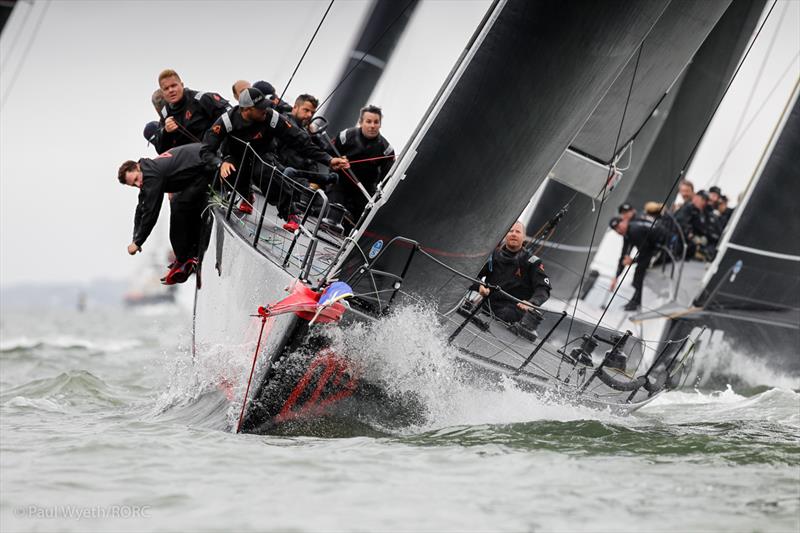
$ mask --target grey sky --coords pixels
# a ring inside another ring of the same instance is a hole
[[[177,69],[188,88],[217,91],[231,99],[230,86],[236,79],[266,79],[282,90],[329,2],[325,1],[267,2],[247,1],[113,2],[51,1],[11,93],[5,94],[45,2],[19,5],[0,41],[2,108],[0,135],[0,284],[6,285],[24,281],[89,281],[97,277],[127,278],[148,260],[142,254],[130,258],[124,250],[130,241],[136,192],[117,183],[116,170],[122,161],[156,154],[144,141],[141,132],[145,122],[156,118],[149,101],[159,71],[167,67]],[[408,137],[484,13],[488,0],[462,2],[424,2],[416,11],[396,56],[404,72],[390,68],[393,82],[382,87],[376,103],[385,107],[384,134],[398,148]],[[367,8],[368,1],[337,1],[287,93],[287,100],[304,91],[324,97],[331,90]],[[162,213],[154,240],[166,246],[167,217]],[[26,9],[34,9],[19,31]]]
[[[159,71],[168,66],[177,70],[189,88],[217,91],[230,99],[230,84],[237,79],[266,79],[282,89],[326,7],[327,1],[264,2],[252,1],[110,2],[62,0],[19,5],[0,40],[0,93],[4,105],[0,113],[0,283],[67,281],[88,282],[97,277],[127,278],[147,263],[147,257],[126,255],[137,193],[116,183],[116,169],[123,160],[155,154],[140,135],[145,122],[156,118],[149,101]],[[371,100],[385,109],[384,133],[398,150],[408,138],[488,6],[490,0],[428,1],[423,0]],[[800,1],[778,2],[771,32],[779,31],[756,88],[744,125],[752,122],[734,151],[735,156],[754,158],[789,91],[785,87],[800,75],[796,54],[800,47]],[[367,8],[366,0],[337,1],[288,92],[288,100],[301,91],[327,97]],[[760,65],[755,63],[742,73],[752,79],[736,90],[711,129],[692,170],[698,182],[709,181],[731,141],[720,133],[733,132]],[[738,189],[749,177],[740,176],[749,163],[731,158],[723,174],[722,189]],[[166,247],[167,217],[162,213],[152,247]],[[770,41],[765,36],[753,51],[753,61],[762,60]],[[27,48],[36,22],[46,8],[35,40]],[[777,83],[778,87],[759,112],[768,92]]]

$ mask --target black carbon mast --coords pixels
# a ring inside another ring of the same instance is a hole
[[[358,117],[359,109],[366,104],[381,76],[418,3],[418,0],[375,0],[372,7],[361,28],[357,39],[344,68],[337,79],[334,93],[320,111],[328,121],[330,130],[334,133],[354,125]]]

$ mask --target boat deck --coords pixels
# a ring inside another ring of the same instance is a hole
[[[277,207],[267,203],[263,195],[256,192],[252,214],[245,214],[235,208],[231,210],[228,220],[230,229],[250,244],[260,254],[295,277],[301,276],[305,258],[313,239],[304,232],[299,231],[294,248],[292,244],[296,234],[283,228],[285,221],[279,217]],[[320,224],[316,236],[316,243],[308,278],[315,279],[323,274],[332,264],[340,247],[344,240],[342,235],[324,224]],[[312,235],[319,222],[318,218],[309,215],[304,226]],[[219,207],[219,215],[223,218],[227,216],[225,208]]]

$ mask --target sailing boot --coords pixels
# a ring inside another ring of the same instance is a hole
[[[638,291],[636,291],[632,298],[628,302],[623,309],[626,311],[636,311],[640,309],[641,303],[641,293]]]
[[[184,262],[173,267],[167,275],[163,284],[166,285],[172,285],[178,283],[184,283],[192,273],[194,273],[197,263],[197,258],[192,258]]]
[[[299,215],[292,214],[288,216],[288,221],[283,225],[283,229],[292,233],[293,233],[299,229],[300,219]]]

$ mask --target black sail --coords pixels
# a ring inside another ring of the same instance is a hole
[[[784,368],[800,374],[800,264],[800,215],[797,211],[797,199],[800,195],[800,101],[797,97],[799,80],[785,121],[758,179],[751,187],[731,221],[732,227],[721,242],[718,256],[702,293],[694,303],[704,309],[695,321],[724,331],[736,341],[737,346],[756,354],[766,352],[781,362]]]
[[[495,4],[463,54],[445,86],[396,166],[387,188],[390,196],[373,215],[359,241],[361,250],[351,250],[340,277],[345,278],[364,262],[364,254],[399,235],[419,242],[433,256],[460,271],[475,275],[496,245],[622,71],[667,6],[664,2],[574,2],[514,0]],[[405,291],[433,298],[446,310],[458,300],[468,283],[426,258],[417,254],[402,287]],[[385,271],[400,272],[410,252],[407,247],[395,246],[386,249],[375,267]],[[354,291],[362,294],[374,290],[370,280],[363,278]]]
[[[545,184],[535,207],[526,221],[527,234],[532,235],[564,205],[570,204],[569,209],[552,238],[540,252],[554,287],[553,295],[566,300],[577,292],[587,253],[593,256],[609,221],[634,187],[645,188],[650,182],[657,181],[663,186],[667,181],[652,176],[651,154],[671,154],[670,141],[662,132],[664,126],[674,123],[673,113],[681,113],[682,107],[673,109],[673,102],[685,102],[684,86],[691,90],[699,80],[722,80],[724,86],[698,96],[692,110],[696,116],[707,121],[735,67],[754,28],[764,4],[763,0],[733,0],[725,11],[726,3],[701,2],[697,4],[683,3],[671,5],[644,43],[637,78],[648,80],[645,84],[634,83],[630,99],[639,103],[635,109],[629,106],[619,144],[620,148],[635,133],[632,154],[622,156],[619,166],[627,168],[622,179],[607,197],[599,217],[598,230],[591,251],[589,246],[600,202],[552,180]],[[635,57],[573,143],[572,148],[585,152],[592,149],[596,159],[608,163],[611,159],[624,103],[630,86]],[[640,103],[647,99],[655,104],[661,96],[657,89],[668,88],[689,61],[690,65],[659,105],[654,116],[645,115],[646,107]],[[700,127],[679,132],[683,143],[695,143],[703,132]],[[659,86],[645,73],[654,69],[659,70]],[[671,70],[657,69],[666,56]],[[651,196],[647,200],[662,199],[668,187],[658,196]],[[677,172],[671,174],[667,168],[663,175],[673,180]],[[637,134],[635,121],[646,124]],[[683,42],[684,48],[674,49],[674,41]],[[637,200],[633,205],[641,210],[644,200]],[[715,24],[714,28],[708,33],[708,24]],[[612,110],[619,111],[615,119]]]
[[[762,0],[735,0],[688,69],[670,113],[640,172],[646,179],[637,180],[626,200],[634,206],[641,206],[648,201],[663,201],[681,170],[697,141],[701,137],[737,66],[757,24],[766,2]]]
[[[360,31],[359,36],[344,68],[337,81],[338,88],[321,112],[329,121],[331,131],[336,132],[354,125],[358,117],[359,109],[364,106],[381,76],[418,3],[418,0],[376,0]]]

